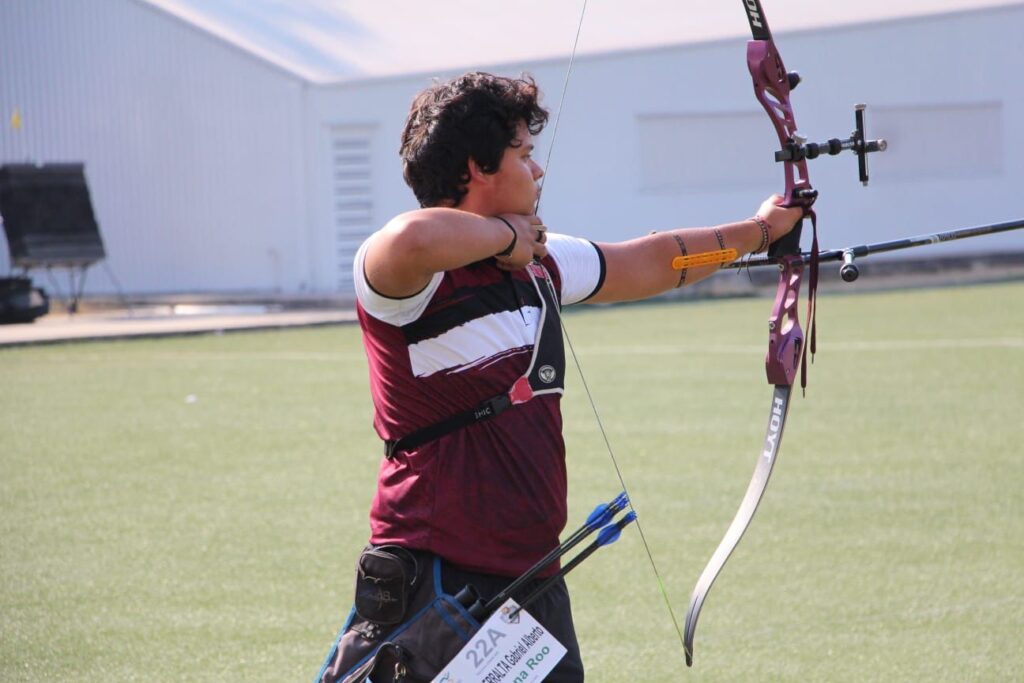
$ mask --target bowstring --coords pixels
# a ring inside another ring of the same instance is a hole
[[[659,587],[662,597],[670,615],[675,631],[685,651],[685,640],[666,588],[640,521],[640,516],[636,509],[602,420],[584,374],[559,306],[556,311],[562,332],[576,368],[596,422],[620,484],[628,499],[629,508],[636,514],[635,525]],[[587,0],[583,0],[575,37],[559,100],[558,107],[552,129],[552,136],[548,148],[544,168],[545,174],[541,179],[534,215],[538,215],[544,186],[547,177],[555,141],[568,87],[574,64],[587,5]],[[555,301],[561,301],[551,281],[547,281]]]
[[[576,55],[587,5],[587,0],[583,0],[580,16],[567,70],[565,75],[554,122],[552,128],[552,134],[545,159],[544,174],[541,178],[534,213],[538,216],[541,199],[550,164],[555,139],[557,134],[566,94]]]

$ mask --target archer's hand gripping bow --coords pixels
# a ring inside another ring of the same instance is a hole
[[[801,385],[806,386],[806,346],[798,318],[797,307],[805,260],[800,249],[802,219],[794,229],[771,246],[769,255],[780,267],[780,278],[769,322],[769,345],[766,361],[767,379],[774,387],[765,439],[753,476],[740,507],[722,540],[701,575],[693,592],[685,621],[684,649],[688,666],[692,665],[694,633],[701,608],[709,590],[750,523],[766,487],[780,446],[789,406],[792,385],[798,367],[802,368]],[[866,154],[886,149],[885,140],[866,141],[864,127],[864,105],[856,105],[856,128],[847,140],[832,139],[824,143],[810,143],[798,133],[790,100],[790,92],[801,82],[798,73],[786,71],[773,39],[759,0],[743,0],[753,39],[747,44],[747,64],[753,80],[755,95],[767,113],[779,137],[780,149],[775,155],[775,161],[784,163],[785,189],[782,206],[801,207],[812,223],[812,242],[809,260],[808,325],[811,337],[810,350],[814,354],[814,301],[818,271],[816,217],[812,207],[818,194],[809,181],[806,162],[824,154],[835,155],[848,149],[858,156],[859,178],[866,186],[868,179]]]

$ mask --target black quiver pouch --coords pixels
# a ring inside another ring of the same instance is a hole
[[[413,554],[398,546],[368,546],[360,555],[357,562],[354,608],[357,616],[369,622],[382,626],[400,624],[406,613],[408,600],[420,581],[418,562]]]
[[[473,587],[467,587],[456,597],[444,593],[441,588],[440,559],[429,555],[411,552],[396,546],[369,547],[363,551],[357,563],[355,604],[342,631],[325,661],[317,679],[317,683],[362,683],[369,678],[375,683],[429,683],[455,656],[481,625],[469,612],[483,605]]]

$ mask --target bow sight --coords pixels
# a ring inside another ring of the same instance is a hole
[[[853,151],[858,157],[859,181],[866,186],[869,180],[867,154],[887,150],[887,141],[883,139],[866,140],[865,127],[865,104],[856,104],[855,109],[855,128],[851,133],[850,137],[844,140],[833,138],[821,143],[808,143],[806,139],[795,133],[781,149],[775,153],[775,162],[812,160],[823,154],[837,155],[844,151]],[[787,76],[792,90],[801,81],[797,72],[789,72]],[[816,198],[817,190],[808,190],[807,192]]]

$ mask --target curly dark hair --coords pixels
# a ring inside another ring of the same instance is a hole
[[[548,120],[548,111],[539,105],[540,93],[532,77],[525,74],[517,80],[481,72],[473,72],[444,83],[436,82],[414,98],[402,135],[400,153],[403,163],[403,175],[422,207],[457,206],[465,195],[469,179],[468,162],[471,158],[488,174],[498,170],[505,149],[514,143],[518,124],[523,121],[532,135],[538,135]]]

